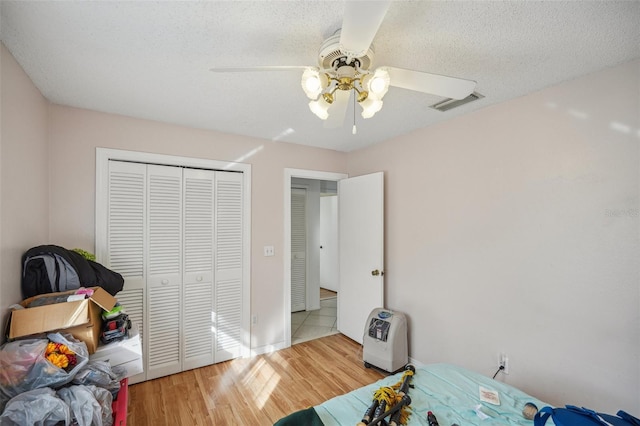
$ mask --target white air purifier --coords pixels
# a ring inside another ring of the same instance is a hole
[[[363,343],[363,359],[365,367],[369,367],[374,366],[391,373],[395,372],[403,368],[408,362],[407,320],[404,314],[381,308],[376,308],[370,313],[365,325]]]

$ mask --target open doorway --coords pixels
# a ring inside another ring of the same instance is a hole
[[[357,342],[363,343],[362,327],[371,311],[384,306],[384,172],[376,172],[351,178],[343,174],[292,169],[285,169],[284,206],[284,248],[283,253],[284,275],[283,292],[284,347],[291,347],[291,180],[295,177],[317,180],[338,181],[338,241],[339,269],[338,273],[337,330],[342,334]],[[319,293],[314,292],[308,293],[314,296]]]
[[[337,333],[338,271],[338,229],[337,182],[312,179],[292,178],[291,197],[291,345]]]
[[[325,210],[333,209],[334,213],[332,219],[335,223],[337,241],[337,181],[346,178],[346,174],[292,169],[285,169],[285,232],[284,269],[285,281],[284,285],[285,307],[284,317],[285,333],[285,347],[308,340],[337,332],[337,299],[339,295],[337,257],[337,242],[322,242],[327,240],[320,236],[320,209],[323,204]],[[304,215],[303,222],[295,216],[300,214],[298,203],[301,198],[311,203],[310,210],[315,218],[309,218],[309,209]],[[304,275],[303,296],[293,288],[299,285],[300,275]],[[300,226],[307,232],[304,244],[296,239],[300,233]],[[326,258],[331,252],[331,246],[335,246],[335,261]],[[323,291],[321,296],[321,283],[330,293]],[[307,194],[303,196],[304,192],[297,189],[307,190]],[[307,221],[315,221],[308,227]],[[315,194],[311,197],[307,196],[310,192]],[[304,300],[304,309],[300,306]],[[299,198],[296,202],[296,192]]]

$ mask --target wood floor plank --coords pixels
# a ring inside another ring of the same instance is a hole
[[[371,383],[384,376],[376,370],[364,368],[362,360],[362,346],[340,334],[336,334],[296,345],[283,350],[246,359],[237,359],[129,386],[130,397],[127,421],[129,426],[198,425],[271,425],[279,419],[295,411],[317,405],[333,397]]]

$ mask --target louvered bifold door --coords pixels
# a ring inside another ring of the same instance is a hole
[[[107,245],[107,260],[105,266],[121,274],[124,279],[124,289],[115,296],[124,308],[132,321],[138,329],[142,340],[146,330],[144,318],[146,277],[145,272],[145,252],[144,248],[146,235],[145,227],[146,183],[146,165],[142,164],[113,161],[109,161],[108,182]],[[145,380],[145,372],[129,379],[132,384]]]
[[[242,201],[243,197],[243,174],[230,172],[216,172],[215,193],[215,211],[214,242],[215,246],[214,267],[214,329],[216,333],[215,362],[220,362],[240,356],[242,345],[242,279],[243,205]]]
[[[183,370],[190,369],[212,364],[214,360],[213,297],[213,239],[214,217],[214,185],[215,171],[184,169],[184,208],[183,295]]]
[[[148,227],[147,318],[147,379],[152,379],[181,371],[181,342],[182,282],[182,169],[177,167],[148,165],[147,219]]]
[[[291,312],[301,311],[306,309],[306,235],[306,190],[299,188],[292,188],[291,193]]]

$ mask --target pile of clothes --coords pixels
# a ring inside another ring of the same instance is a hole
[[[59,422],[83,426],[111,426],[113,422],[112,404],[120,389],[120,381],[126,376],[126,370],[113,367],[106,361],[89,361],[86,344],[73,338],[70,334],[60,333],[51,333],[44,339],[26,339],[6,343],[0,347],[0,414],[0,425],[11,425],[57,424]]]
[[[110,294],[115,296],[123,288],[124,280],[121,275],[92,260],[93,255],[79,249],[69,250],[56,245],[42,245],[27,250],[22,256],[22,287],[23,299],[42,294],[68,291],[77,289],[81,287],[102,287]]]

